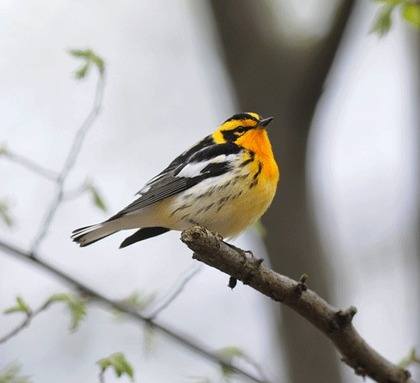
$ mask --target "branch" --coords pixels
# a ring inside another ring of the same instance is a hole
[[[18,325],[8,333],[0,338],[0,344],[4,343],[10,339],[15,336],[25,328],[29,326],[32,320],[39,314],[47,309],[50,305],[52,303],[50,299],[49,299],[41,305],[38,309],[31,311],[27,312],[24,320]]]
[[[19,154],[12,152],[6,148],[0,148],[0,154],[11,161],[22,166],[28,170],[40,176],[52,181],[57,182],[59,178],[59,174],[54,171],[46,168],[38,164],[31,159],[29,159]]]
[[[84,140],[89,130],[93,125],[100,112],[102,105],[105,83],[105,72],[100,70],[98,77],[93,105],[88,115],[79,128],[75,136],[68,154],[60,174],[58,175],[57,184],[55,195],[51,202],[43,221],[40,225],[40,228],[33,242],[31,253],[36,252],[39,246],[46,235],[54,217],[56,212],[64,197],[64,184],[68,175],[72,169],[80,152]]]
[[[188,283],[199,273],[201,269],[200,267],[196,267],[192,269],[182,277],[181,277],[179,282],[178,282],[177,286],[172,287],[170,292],[160,305],[154,309],[151,313],[146,316],[149,318],[154,319],[172,303],[181,293],[185,288]]]
[[[307,287],[304,278],[299,282],[275,272],[262,264],[262,260],[256,258],[248,253],[230,246],[220,240],[218,236],[201,227],[195,226],[183,232],[181,239],[194,253],[193,258],[213,267],[250,286],[265,295],[288,306],[316,327],[330,339],[342,356],[342,360],[347,364],[352,367],[357,375],[368,376],[378,382],[395,383],[414,383],[410,378],[410,373],[385,359],[364,340],[353,326],[352,319],[356,312],[354,307],[343,310],[336,309]]]
[[[255,376],[225,360],[226,359],[208,350],[205,346],[201,345],[185,336],[162,324],[143,315],[128,305],[111,299],[93,288],[92,288],[53,265],[39,258],[36,254],[24,251],[13,245],[8,244],[0,240],[0,248],[6,254],[13,256],[18,259],[23,260],[45,271],[81,292],[94,299],[106,307],[114,309],[124,313],[133,320],[137,322],[141,322],[156,330],[208,360],[213,362],[255,383],[268,383],[268,382]]]

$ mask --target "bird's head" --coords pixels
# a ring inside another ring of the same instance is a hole
[[[222,143],[231,142],[243,147],[250,149],[253,149],[268,141],[266,130],[267,125],[273,120],[273,117],[265,118],[263,119],[259,114],[252,112],[235,114],[220,125],[217,130],[213,134],[213,138],[216,143]]]

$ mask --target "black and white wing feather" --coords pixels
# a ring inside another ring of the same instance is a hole
[[[138,193],[139,197],[134,201],[118,213],[109,219],[110,221],[135,212],[162,200],[182,192],[196,185],[205,179],[219,176],[227,172],[231,169],[232,161],[242,149],[234,143],[215,144],[210,136],[179,156],[165,169],[160,173],[149,181]]]

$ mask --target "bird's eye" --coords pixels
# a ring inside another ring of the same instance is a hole
[[[241,127],[236,128],[235,131],[236,132],[240,134],[244,133],[246,131],[245,127],[239,126]]]

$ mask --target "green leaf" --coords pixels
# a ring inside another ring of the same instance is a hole
[[[7,365],[4,369],[0,370],[0,383],[30,383],[30,381],[29,377],[20,375],[21,367],[16,364]]]
[[[8,154],[8,150],[5,144],[1,145],[0,146],[0,156],[6,155]]]
[[[75,76],[77,79],[81,79],[85,78],[88,73],[88,72],[90,68],[90,64],[87,62],[78,69],[75,72]]]
[[[83,64],[75,73],[75,77],[78,79],[82,79],[86,77],[89,71],[91,65],[95,66],[101,76],[104,74],[105,69],[105,65],[104,60],[93,51],[94,50],[88,49],[83,50],[77,49],[69,50],[69,54],[76,58],[83,60]]]
[[[104,212],[107,212],[107,207],[102,196],[98,190],[94,185],[90,184],[87,185],[87,190],[88,190],[91,196],[93,202],[96,207],[100,210]]]
[[[225,361],[230,364],[237,358],[241,358],[247,360],[249,360],[247,356],[242,350],[235,346],[228,346],[217,351],[217,354]],[[223,364],[221,364],[222,373],[224,377],[229,377],[233,373],[232,369],[227,366]]]
[[[104,60],[93,52],[91,50],[91,54],[90,59],[93,64],[95,64],[100,74],[103,74],[105,69],[105,65]]]
[[[404,4],[403,3],[401,10],[403,18],[411,24],[417,28],[420,28],[420,3],[412,3],[408,2]]]
[[[420,356],[417,356],[416,351],[413,347],[409,352],[407,356],[402,359],[398,364],[399,367],[405,369],[409,367],[410,365],[415,364],[420,364]]]
[[[9,314],[18,312],[22,312],[26,314],[26,315],[30,315],[31,313],[31,309],[28,304],[24,301],[22,297],[18,296],[16,298],[16,305],[4,310],[4,314]]]
[[[394,10],[395,6],[396,5],[386,5],[381,8],[381,9],[378,14],[371,30],[371,33],[375,33],[379,35],[381,37],[385,35],[390,29],[392,25],[392,11]]]
[[[132,367],[125,357],[123,353],[117,352],[105,358],[101,359],[97,362],[101,370],[101,373],[103,373],[109,368],[113,369],[116,376],[119,377],[126,375],[133,381],[134,379],[134,372]]]
[[[71,315],[70,331],[74,331],[77,330],[81,322],[86,316],[86,300],[83,299],[73,294],[62,293],[60,294],[55,294],[50,297],[49,300],[50,303],[60,302],[65,303]]]
[[[10,227],[13,226],[13,220],[9,212],[10,209],[8,204],[6,203],[8,202],[2,201],[0,199],[0,219],[4,222],[6,226]]]
[[[253,227],[256,232],[261,238],[265,238],[267,234],[267,231],[264,225],[261,220],[258,220],[253,226]]]
[[[120,303],[125,304],[139,312],[143,311],[154,301],[156,297],[156,293],[141,293],[137,291],[135,291],[132,293],[127,297],[121,300]]]
[[[73,56],[73,57],[80,58],[87,58],[89,54],[89,50],[71,49],[70,51],[69,49],[69,54]]]

